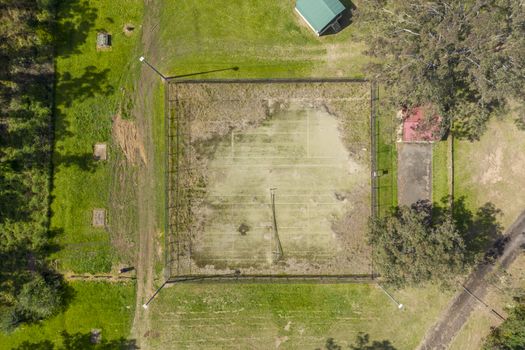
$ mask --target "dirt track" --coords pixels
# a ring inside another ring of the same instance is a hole
[[[436,324],[428,331],[426,336],[418,348],[422,350],[439,349],[447,349],[454,338],[468,319],[471,313],[476,307],[480,305],[466,290],[462,290],[454,298],[447,309]],[[503,253],[497,260],[495,264],[481,264],[472,272],[464,286],[470,292],[480,298],[484,297],[487,291],[487,284],[484,279],[499,265],[505,269],[513,262],[522,247],[525,243],[525,213],[524,211],[506,233],[510,238],[504,249]]]
[[[138,174],[138,185],[136,189],[138,198],[139,249],[136,263],[137,273],[137,284],[135,314],[132,327],[131,336],[137,341],[137,345],[142,349],[147,349],[145,335],[149,327],[149,318],[147,310],[143,309],[142,305],[153,292],[153,283],[154,275],[153,266],[155,262],[155,236],[158,229],[154,210],[156,201],[155,194],[155,173],[154,150],[152,125],[154,118],[152,118],[154,108],[153,101],[153,92],[158,81],[159,77],[143,64],[134,98],[133,114],[136,119],[137,129],[141,131],[138,134],[138,140],[143,146],[145,159],[141,165]],[[142,35],[142,45],[144,54],[153,62],[157,62],[158,56],[157,37],[158,27],[154,24],[158,23],[159,11],[159,3],[153,0],[144,0],[145,12]]]

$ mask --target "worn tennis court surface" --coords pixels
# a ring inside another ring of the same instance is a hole
[[[370,111],[370,88],[368,84],[352,82],[303,83],[232,83],[172,84],[170,109],[177,139],[172,141],[173,167],[170,220],[173,228],[171,239],[172,275],[204,275],[240,272],[244,274],[369,274],[371,270],[369,252],[364,236],[370,211],[369,119]]]

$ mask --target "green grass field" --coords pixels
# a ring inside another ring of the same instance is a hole
[[[397,205],[397,160],[396,137],[396,130],[397,122],[395,118],[396,111],[385,103],[382,102],[383,96],[388,93],[387,87],[380,86],[379,94],[379,98],[376,102],[377,108],[376,122],[377,156],[377,169],[381,175],[378,179],[377,199],[378,211],[378,215],[384,215]]]
[[[182,285],[167,287],[151,305],[152,321],[155,325],[150,334],[149,345],[154,349],[174,348],[179,349],[224,349],[235,348],[266,349],[278,347],[285,349],[314,349],[323,346],[327,338],[332,337],[342,346],[353,341],[358,332],[367,332],[372,340],[389,340],[396,349],[414,349],[426,330],[446,304],[450,295],[434,288],[414,290],[405,290],[394,293],[395,297],[405,304],[406,308],[400,311],[379,288],[369,285],[286,285],[281,284],[259,285],[255,284],[226,285],[222,284]]]
[[[330,76],[363,77],[362,69],[367,60],[363,53],[365,44],[352,39],[359,33],[359,29],[351,25],[338,34],[319,38],[314,34],[293,10],[295,1],[291,0],[277,1],[236,0],[228,1],[163,1],[162,11],[159,27],[162,44],[162,60],[156,63],[171,75],[182,75],[235,67],[240,68],[236,71],[231,70],[205,75],[198,75],[190,78],[237,78],[260,77],[264,78],[279,77],[317,76],[322,77]]]
[[[135,285],[131,283],[112,284],[99,282],[72,282],[68,285],[72,288],[73,299],[64,312],[47,320],[34,324],[21,326],[12,333],[7,335],[0,332],[0,349],[13,349],[25,342],[32,344],[48,341],[54,344],[60,344],[62,340],[60,333],[65,331],[71,334],[78,333],[87,334],[93,329],[101,329],[104,340],[113,340],[128,336],[133,314],[135,302],[134,298],[135,292]],[[51,347],[31,345],[23,349],[48,349]]]
[[[455,155],[455,197],[464,196],[469,209],[474,210],[488,202],[492,203],[498,208],[502,210],[501,222],[506,229],[525,208],[525,188],[520,180],[525,172],[525,131],[518,130],[512,119],[508,118],[503,120],[493,120],[489,122],[488,129],[479,141],[473,142],[456,140],[454,149]]]
[[[110,244],[117,239],[131,241],[129,237],[116,237],[111,228],[124,215],[113,215],[111,200],[124,201],[124,198],[113,199],[111,191],[118,185],[113,183],[122,155],[111,138],[112,119],[117,112],[124,96],[129,92],[137,67],[135,50],[140,34],[137,30],[130,38],[123,33],[124,23],[141,24],[142,2],[137,0],[129,1],[108,1],[98,0],[81,2],[65,1],[61,3],[58,13],[57,40],[60,44],[57,49],[56,68],[56,113],[53,193],[51,228],[61,249],[53,256],[61,270],[80,272],[94,272],[109,271],[116,260],[130,260],[129,244],[122,244],[123,248],[114,250]],[[106,208],[109,231],[91,228],[92,208]],[[112,49],[108,51],[96,51],[96,32],[104,29],[112,35]],[[93,147],[96,142],[107,142],[109,149],[109,161],[100,163],[93,162]],[[134,216],[130,208],[129,219],[122,222],[132,222]]]
[[[406,310],[400,312],[383,293],[375,287],[366,285],[206,285],[175,285],[163,290],[151,305],[152,322],[148,334],[148,343],[154,348],[273,348],[279,345],[283,348],[298,349],[322,347],[328,337],[334,337],[339,344],[348,344],[360,330],[368,333],[373,340],[390,340],[397,349],[414,349],[451,296],[430,287],[393,292],[395,296],[407,305]],[[263,2],[234,0],[212,2],[201,0],[190,2],[180,1],[163,1],[160,11],[159,31],[162,44],[155,63],[167,75],[186,75],[215,70],[228,69],[223,71],[183,77],[187,79],[216,78],[339,77],[364,77],[363,68],[369,59],[362,54],[367,44],[359,42],[360,28],[352,24],[337,35],[317,38],[294,13],[292,0]],[[389,172],[380,178],[380,206],[384,212],[397,204],[396,180],[395,111],[381,109],[378,168]]]

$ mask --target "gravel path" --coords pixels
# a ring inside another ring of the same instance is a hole
[[[146,338],[150,327],[150,321],[148,310],[143,309],[142,305],[154,293],[154,271],[153,266],[155,262],[155,237],[159,229],[155,211],[157,200],[155,186],[155,173],[153,129],[154,98],[153,93],[159,78],[148,66],[142,65],[140,75],[135,92],[133,112],[139,132],[139,140],[143,146],[146,160],[139,168],[137,189],[138,203],[139,249],[136,266],[137,285],[135,314],[132,329],[132,337],[136,339],[138,345],[142,349],[148,349]],[[144,55],[152,62],[158,62],[159,58],[158,39],[158,19],[160,15],[160,5],[158,1],[150,0],[144,0],[145,11],[142,34],[142,45]]]

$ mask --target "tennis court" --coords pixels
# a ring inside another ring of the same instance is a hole
[[[344,88],[333,82],[336,93],[332,96],[323,91],[324,98],[313,101],[306,96],[285,96],[295,86],[288,84],[272,85],[270,99],[267,87],[239,85],[235,88],[228,86],[232,95],[220,102],[212,99],[209,103],[217,112],[202,108],[202,89],[192,92],[196,99],[178,96],[175,113],[183,111],[184,122],[179,123],[179,137],[185,140],[178,153],[178,189],[176,221],[178,230],[174,235],[173,275],[211,275],[240,272],[244,274],[369,274],[371,270],[369,252],[365,239],[370,205],[369,128],[369,85],[362,84],[361,95],[344,96]],[[302,83],[298,90],[309,92],[308,83]],[[321,87],[330,90],[331,83]],[[260,114],[260,106],[267,108]],[[224,129],[228,121],[233,125]]]

